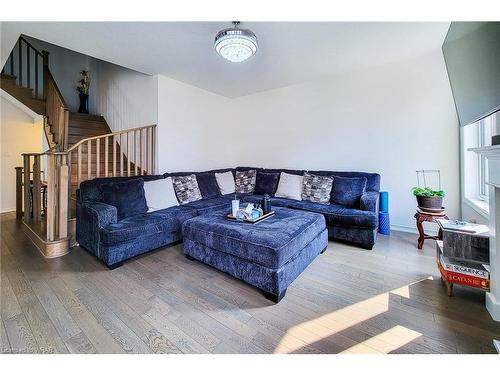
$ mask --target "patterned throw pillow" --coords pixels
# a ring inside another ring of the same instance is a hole
[[[330,196],[333,184],[333,177],[315,175],[304,172],[302,196],[301,194],[302,200],[305,200],[318,203],[329,204],[330,202]]]
[[[175,192],[180,203],[180,204],[184,204],[202,199],[202,195],[198,186],[197,180],[195,174],[183,176],[178,176],[172,177],[172,180]]]
[[[256,170],[238,171],[235,172],[235,189],[236,193],[251,193],[254,191],[256,182]]]

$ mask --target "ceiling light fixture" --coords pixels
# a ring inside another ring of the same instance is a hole
[[[214,45],[216,52],[226,59],[232,62],[241,62],[247,59],[256,53],[258,47],[256,35],[248,29],[241,29],[237,26],[241,23],[235,20],[233,23],[234,27],[225,29],[218,32],[215,38]]]

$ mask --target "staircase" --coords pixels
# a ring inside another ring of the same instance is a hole
[[[0,87],[36,113],[43,115],[45,114],[45,100],[41,98],[34,95],[34,89],[26,87],[18,86],[17,83],[18,77],[13,75],[1,74],[0,77]]]
[[[155,168],[156,124],[117,132],[112,132],[103,116],[70,112],[58,87],[49,69],[49,53],[37,50],[21,35],[0,74],[0,87],[33,111],[44,117],[44,130],[49,146],[47,152],[36,154],[23,154],[24,162],[22,167],[16,168],[16,207],[17,217],[23,219],[28,235],[47,258],[65,254],[69,248],[68,223],[74,223],[76,200],[76,192],[81,182],[89,179],[102,177],[143,175],[152,173]],[[47,209],[42,209],[45,201]],[[46,171],[41,171],[44,164]]]

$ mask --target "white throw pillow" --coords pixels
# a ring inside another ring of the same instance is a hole
[[[219,189],[222,195],[225,195],[235,193],[235,182],[234,177],[231,171],[227,171],[229,172],[219,173],[215,173],[216,180],[219,187]]]
[[[179,205],[173,186],[172,179],[171,177],[166,177],[168,178],[151,181],[145,181],[144,184],[145,196],[148,208],[148,212],[151,212]]]
[[[295,175],[282,172],[280,175],[279,183],[275,195],[276,197],[287,198],[297,200],[302,200],[303,176],[301,175]]]

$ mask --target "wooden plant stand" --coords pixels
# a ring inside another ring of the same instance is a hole
[[[425,234],[423,226],[423,222],[436,222],[436,219],[448,219],[448,217],[444,211],[439,213],[433,213],[425,212],[418,208],[417,207],[417,211],[415,215],[417,229],[419,233],[419,237],[417,243],[418,250],[422,249],[425,239],[430,239],[437,240],[441,238],[441,228],[439,231],[438,236],[434,236]]]

